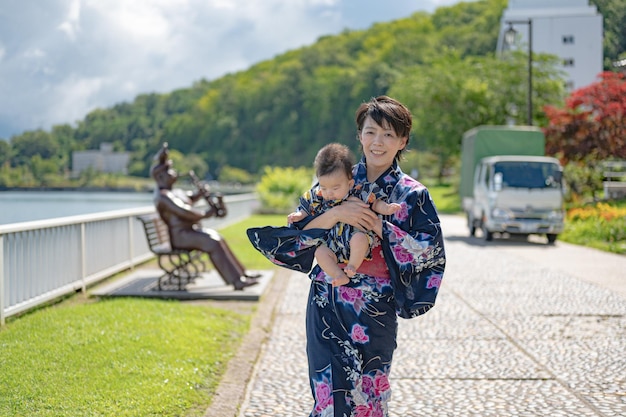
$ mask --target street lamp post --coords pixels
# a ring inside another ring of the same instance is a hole
[[[527,103],[527,121],[528,125],[533,125],[532,118],[532,70],[532,22],[531,18],[526,20],[517,20],[505,21],[505,24],[509,24],[509,27],[504,34],[504,42],[509,45],[514,45],[517,32],[512,26],[516,24],[527,24],[529,29],[528,30],[528,80]]]

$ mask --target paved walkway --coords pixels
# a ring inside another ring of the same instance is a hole
[[[401,320],[391,379],[393,393],[390,408],[392,417],[423,416],[498,416],[626,416],[626,292],[622,292],[626,278],[626,258],[558,243],[549,247],[542,242],[498,241],[486,243],[477,238],[468,238],[461,217],[442,216],[448,261],[446,273],[436,307],[419,319]],[[239,403],[239,411],[209,410],[206,415],[224,417],[307,417],[312,403],[307,378],[304,319],[308,282],[307,276],[279,269],[257,314],[257,325],[243,349],[244,359],[233,364],[240,370],[230,371],[215,400],[215,407],[224,407],[225,400],[234,410]],[[252,378],[248,380],[248,370],[252,370]],[[592,271],[601,271],[602,277]]]

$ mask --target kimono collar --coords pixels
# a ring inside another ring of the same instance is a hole
[[[382,174],[374,182],[383,188],[386,184],[393,183],[393,184],[397,183],[403,173],[395,159],[391,166]],[[355,182],[359,183],[368,182],[367,178],[367,174],[366,161],[365,156],[362,156],[360,161],[356,164],[353,170]]]

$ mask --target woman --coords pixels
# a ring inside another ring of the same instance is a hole
[[[399,203],[402,209],[391,215],[378,217],[367,203],[352,197],[340,204],[318,214],[311,215],[293,225],[300,230],[286,236],[268,257],[279,265],[309,271],[312,254],[320,243],[321,232],[331,229],[338,223],[346,223],[361,229],[376,232],[382,243],[372,249],[372,260],[363,262],[347,285],[333,287],[332,280],[316,265],[309,275],[311,283],[306,316],[307,348],[310,383],[315,403],[310,416],[358,417],[362,416],[383,417],[388,415],[388,403],[391,393],[389,378],[393,354],[396,347],[397,317],[410,318],[425,313],[433,306],[442,277],[445,263],[443,240],[437,213],[426,187],[401,171],[398,162],[408,143],[412,122],[411,114],[405,106],[392,98],[381,96],[362,104],[356,112],[356,122],[363,155],[352,171],[356,186],[381,189],[388,203]],[[310,208],[320,205],[317,185],[300,199],[299,212],[314,213]],[[250,232],[250,239],[258,249],[268,231]],[[349,245],[347,237],[339,234],[336,245]]]
[[[357,184],[375,183],[387,193],[387,203],[399,203],[403,208],[391,216],[378,217],[367,204],[357,199],[345,202],[309,220],[304,229],[318,228],[329,229],[339,222],[347,223],[365,230],[372,230],[382,239],[382,245],[374,249],[378,254],[370,261],[365,261],[347,286],[333,287],[328,283],[321,268],[316,266],[310,274],[312,280],[307,309],[307,350],[311,388],[315,402],[311,416],[387,416],[390,393],[389,377],[393,353],[396,347],[397,317],[410,318],[426,312],[433,306],[444,270],[445,260],[443,240],[437,212],[426,188],[400,170],[398,162],[408,143],[412,122],[411,114],[405,106],[392,98],[381,96],[361,105],[356,112],[356,123],[363,156],[354,169],[354,178]],[[300,201],[305,210],[316,195],[311,191],[309,201]]]

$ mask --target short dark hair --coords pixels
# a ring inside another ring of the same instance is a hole
[[[412,117],[411,113],[407,107],[395,99],[382,95],[360,105],[356,112],[355,119],[357,127],[357,139],[363,128],[364,122],[369,115],[377,124],[384,127],[387,125],[392,128],[397,135],[402,138],[406,137],[408,146],[410,134],[412,127]],[[398,152],[395,159],[399,160],[402,152],[407,148],[406,147]]]
[[[327,175],[341,169],[347,176],[350,180],[352,177],[352,167],[355,163],[355,159],[354,156],[348,147],[342,144],[336,143],[330,143],[319,150],[315,158],[314,163],[315,172],[317,177]]]

